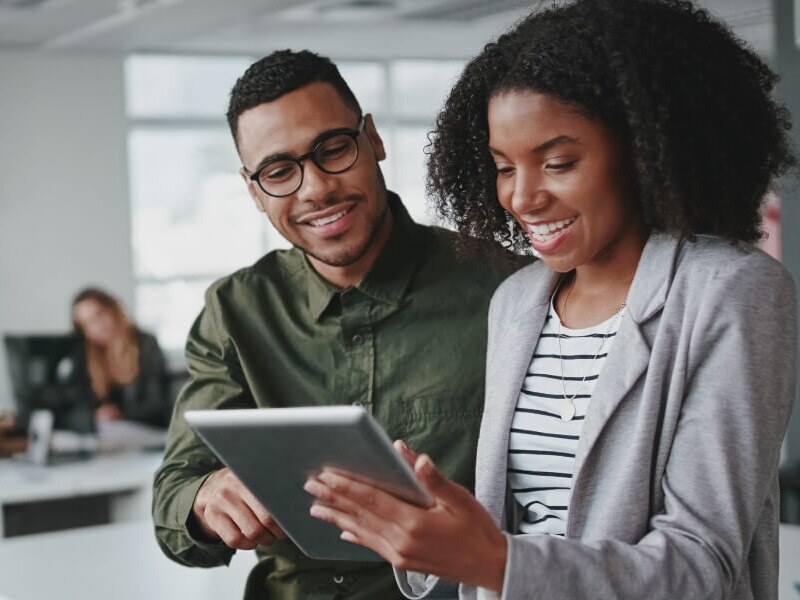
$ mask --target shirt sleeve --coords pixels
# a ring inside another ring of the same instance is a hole
[[[705,284],[699,306],[693,315],[687,355],[690,366],[681,411],[661,486],[664,492],[664,510],[652,517],[650,531],[635,544],[607,538],[588,542],[537,535],[508,535],[508,551],[502,599],[518,598],[593,597],[628,599],[729,598],[740,581],[741,569],[747,569],[749,547],[770,494],[774,493],[780,449],[794,395],[796,371],[796,300],[793,282],[781,266],[758,259],[740,266],[724,269]],[[777,565],[760,565],[762,576],[777,576]]]
[[[223,466],[213,453],[194,432],[182,415],[188,410],[202,409],[253,408],[254,403],[234,350],[220,322],[218,305],[212,286],[206,294],[206,304],[190,331],[186,348],[186,358],[190,379],[179,395],[171,420],[163,463],[155,474],[152,514],[159,545],[167,556],[180,563],[191,566],[210,567],[229,563],[234,551],[221,543],[210,543],[200,540],[192,527],[192,508],[197,491],[208,476]]]

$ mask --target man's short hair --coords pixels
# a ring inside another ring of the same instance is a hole
[[[231,92],[227,118],[230,129],[238,150],[237,124],[239,116],[244,112],[261,104],[273,101],[284,95],[313,82],[323,82],[332,85],[336,90],[344,103],[360,117],[361,109],[357,99],[333,62],[329,59],[307,50],[295,52],[287,49],[273,52],[254,63],[247,70],[236,82]]]

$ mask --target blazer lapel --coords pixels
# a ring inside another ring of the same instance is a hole
[[[650,349],[637,324],[626,314],[622,321],[597,382],[581,432],[575,459],[573,482],[573,490],[585,459],[616,408],[628,392],[635,384],[646,370],[649,362]]]
[[[569,513],[572,517],[573,500],[579,499],[582,469],[597,440],[617,407],[647,370],[650,358],[650,347],[641,329],[643,325],[663,308],[681,241],[663,234],[652,234],[648,240],[639,263],[629,294],[626,311],[597,382],[582,429],[575,460],[573,479],[573,494]],[[572,521],[569,517],[568,536]]]
[[[493,326],[495,330],[492,334],[494,350],[488,360],[485,409],[481,429],[476,470],[476,496],[486,508],[497,524],[501,525],[505,505],[509,433],[514,412],[527,371],[547,314],[550,297],[561,275],[541,268],[530,270],[522,285],[526,291],[514,308],[508,311]]]

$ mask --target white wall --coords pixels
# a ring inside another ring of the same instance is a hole
[[[0,53],[0,334],[11,333],[62,331],[69,327],[69,301],[79,287],[92,283],[104,286],[123,299],[129,307],[133,299],[133,283],[128,202],[124,104],[123,63],[122,56],[62,55],[15,51]],[[12,406],[3,348],[0,348],[0,409]]]

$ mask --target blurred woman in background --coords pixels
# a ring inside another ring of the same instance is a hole
[[[163,355],[154,336],[138,329],[127,317],[119,301],[108,293],[98,288],[85,288],[76,295],[72,304],[72,318],[75,329],[85,339],[85,356],[87,369],[96,403],[95,418],[99,421],[126,419],[160,427],[168,425],[171,406],[165,392],[165,364]]]

